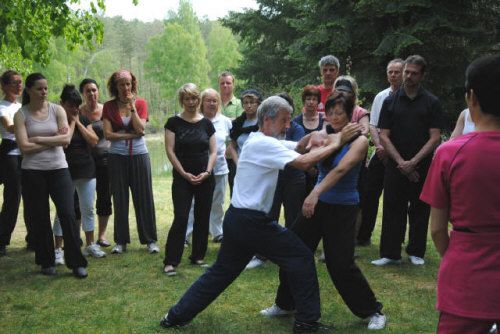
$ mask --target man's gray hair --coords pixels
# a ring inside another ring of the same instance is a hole
[[[265,115],[272,120],[276,119],[278,115],[280,110],[284,109],[291,113],[293,109],[287,101],[281,97],[277,96],[271,96],[263,101],[258,108],[257,112],[258,118],[258,125],[262,129]]]
[[[322,57],[319,62],[319,67],[321,71],[321,67],[325,65],[333,65],[337,67],[337,69],[340,69],[340,64],[338,58],[332,55],[329,55]]]
[[[392,60],[387,64],[387,70],[390,68],[388,67],[394,64],[400,64],[403,68],[404,66],[405,61],[403,59],[399,58],[396,58]]]

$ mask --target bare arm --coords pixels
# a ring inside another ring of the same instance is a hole
[[[358,132],[359,125],[355,124],[345,126],[340,133],[331,134],[327,135],[326,140],[323,142],[324,146],[313,149],[310,152],[300,156],[288,164],[296,168],[303,170],[307,170],[312,167],[317,163],[325,159],[332,153],[339,149]],[[325,130],[321,131],[326,134]],[[307,146],[311,146],[310,142]]]
[[[463,132],[465,124],[465,118],[466,110],[463,110],[460,114],[458,119],[457,120],[455,127],[450,137],[450,139],[452,139],[463,134]]]
[[[449,244],[448,223],[449,219],[449,215],[448,210],[444,209],[439,209],[435,207],[431,207],[431,212],[430,216],[431,224],[431,235],[435,246],[440,255],[443,256],[447,249]]]
[[[398,165],[405,161],[404,160],[399,153],[393,144],[389,137],[390,137],[390,130],[388,129],[381,129],[380,132],[380,141],[384,148],[386,152]]]
[[[35,143],[30,142],[28,139],[27,131],[25,123],[25,118],[21,111],[18,111],[14,116],[14,120],[15,132],[16,140],[20,149],[23,154],[31,154],[45,150],[46,150],[52,147],[47,145],[42,145]]]
[[[0,116],[0,122],[1,124],[8,132],[13,133],[15,132],[15,127],[13,122],[10,118],[6,116],[2,116],[1,118]]]
[[[99,139],[95,132],[94,131],[91,124],[90,124],[86,127],[81,123],[78,116],[75,116],[75,125],[78,129],[87,143],[92,147],[96,146]]]
[[[117,133],[113,131],[111,123],[108,119],[104,119],[103,122],[103,132],[106,139],[111,141],[115,141],[127,139],[138,138],[142,136],[142,134],[132,133]]]
[[[368,114],[364,116],[358,121],[358,123],[361,127],[361,134],[363,135],[367,135],[369,131],[370,127],[369,122],[369,116]]]
[[[191,183],[197,182],[196,178],[193,174],[185,172],[183,168],[174,151],[175,143],[175,133],[165,128],[165,148],[167,156],[173,167],[179,174]]]
[[[70,131],[66,113],[61,106],[56,106],[56,115],[58,126],[58,131],[55,135],[51,136],[38,136],[29,138],[29,141],[39,144],[43,145],[56,146],[62,146],[69,145],[73,133],[74,132]]]
[[[335,168],[330,171],[327,175],[311,192],[307,197],[304,202],[302,210],[304,216],[309,218],[314,214],[314,210],[320,195],[332,187],[350,170],[358,163],[363,160],[366,154],[368,146],[368,139],[362,135],[352,143],[348,151]]]
[[[229,152],[231,157],[232,157],[234,164],[237,165],[239,157],[238,155],[237,148],[236,150],[237,145],[236,141],[232,140],[231,141],[228,146],[226,152]]]
[[[377,155],[380,160],[383,161],[387,158],[387,154],[385,150],[385,149],[381,143],[379,136],[379,133],[377,127],[373,125],[370,125],[370,131],[371,137],[375,146],[376,152]]]
[[[207,166],[207,170],[201,173],[195,177],[197,180],[194,184],[200,184],[211,175],[207,172],[212,172],[214,167],[217,155],[217,149],[215,135],[214,133],[209,139],[209,158]]]
[[[137,134],[140,134],[145,135],[146,119],[141,119],[137,113],[137,111],[131,113],[131,120],[133,120],[133,124],[132,124],[134,129]]]
[[[429,139],[426,143],[420,150],[411,160],[414,164],[415,166],[422,160],[426,157],[430,155],[439,145],[441,141],[441,136],[440,129],[438,128],[430,128],[429,131],[430,138]]]

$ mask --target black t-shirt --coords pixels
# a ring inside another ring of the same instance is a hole
[[[197,175],[207,170],[209,151],[209,138],[215,133],[215,129],[211,121],[205,118],[195,123],[188,122],[178,116],[173,116],[168,119],[164,127],[166,129],[172,131],[175,135],[174,153],[185,171],[194,175]],[[174,169],[174,176],[176,173]]]
[[[379,129],[390,129],[390,140],[403,159],[409,160],[415,156],[430,138],[429,130],[432,128],[442,129],[443,124],[441,107],[438,98],[426,90],[422,88],[418,94],[414,99],[410,99],[406,94],[403,86],[398,91],[385,99],[382,106],[378,124]],[[430,160],[433,155],[429,155]]]
[[[317,128],[313,129],[309,129],[305,127],[303,120],[303,114],[300,114],[294,117],[293,120],[294,121],[304,128],[305,132],[305,135],[315,131],[321,131],[323,127],[323,114],[319,113],[318,112],[319,120]]]
[[[64,150],[69,169],[72,179],[91,178],[95,178],[95,164],[91,154],[91,150],[77,126],[75,124],[75,129],[70,143],[66,149]],[[86,127],[91,123],[85,115],[79,115],[80,122]]]

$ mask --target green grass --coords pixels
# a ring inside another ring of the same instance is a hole
[[[21,213],[6,257],[0,258],[0,333],[160,333],[159,321],[168,310],[205,269],[188,266],[190,250],[186,249],[177,277],[166,277],[161,273],[164,245],[169,227],[173,218],[170,177],[153,177],[160,254],[150,255],[138,241],[133,208],[130,213],[131,241],[127,253],[120,255],[109,255],[102,259],[89,258],[89,278],[82,280],[75,279],[68,268],[59,266],[55,277],[46,277],[39,273],[40,268],[34,264],[34,253],[26,251],[24,242],[25,230]],[[402,265],[380,268],[370,265],[371,260],[378,258],[380,215],[372,245],[356,249],[361,256],[357,262],[384,307],[388,320],[385,332],[396,333],[434,333],[438,316],[435,310],[435,282],[440,259],[429,240],[425,267],[414,267],[405,260]],[[270,319],[259,316],[259,310],[272,305],[278,283],[278,266],[268,262],[266,267],[246,271],[211,305],[188,325],[176,333],[291,333],[293,318]],[[337,333],[366,333],[366,323],[351,314],[337,293],[328,275],[324,264],[317,264],[321,291],[322,321],[337,326]],[[211,264],[215,259],[219,246],[210,241],[206,261]],[[112,240],[113,226],[111,217],[107,237]]]

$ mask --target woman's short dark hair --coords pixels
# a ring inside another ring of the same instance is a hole
[[[286,92],[282,92],[275,95],[278,96],[284,99],[289,103],[292,108],[292,114],[293,114],[295,110],[294,108],[294,104],[293,100],[290,95]]]
[[[99,89],[99,86],[95,80],[90,78],[86,78],[82,80],[79,86],[79,92],[82,93],[83,93],[84,87],[88,84],[95,84],[98,89]]]
[[[498,107],[498,96],[500,96],[500,53],[497,54],[477,59],[468,66],[465,75],[466,79],[465,86],[468,95],[472,89],[473,90],[479,101],[480,106],[483,113],[500,116],[500,110]]]
[[[29,75],[28,76],[25,81],[25,87],[23,91],[22,98],[22,104],[23,106],[30,103],[30,98],[26,90],[26,88],[30,88],[34,86],[35,82],[39,80],[46,79],[43,75],[43,74],[36,72],[38,73],[33,73]]]
[[[65,103],[67,102],[71,102],[77,106],[80,106],[82,103],[82,99],[80,94],[77,90],[75,86],[71,84],[65,84],[62,91],[60,98],[61,101]]]
[[[117,98],[119,94],[118,91],[117,87],[117,83],[119,79],[119,76],[121,72],[125,71],[129,73],[132,79],[132,85],[131,90],[132,94],[136,95],[137,93],[137,87],[138,83],[136,78],[134,74],[130,71],[126,70],[120,70],[113,73],[108,80],[107,85],[108,90],[111,97]]]
[[[321,93],[320,89],[315,86],[311,85],[306,85],[303,90],[301,96],[302,98],[302,102],[305,103],[306,97],[311,96],[316,96],[319,104],[320,101],[321,103]]]
[[[351,95],[346,93],[342,91],[335,91],[328,96],[325,105],[325,115],[331,109],[338,105],[339,105],[343,108],[347,115],[349,120],[351,119],[353,113],[354,107],[354,99]]]

